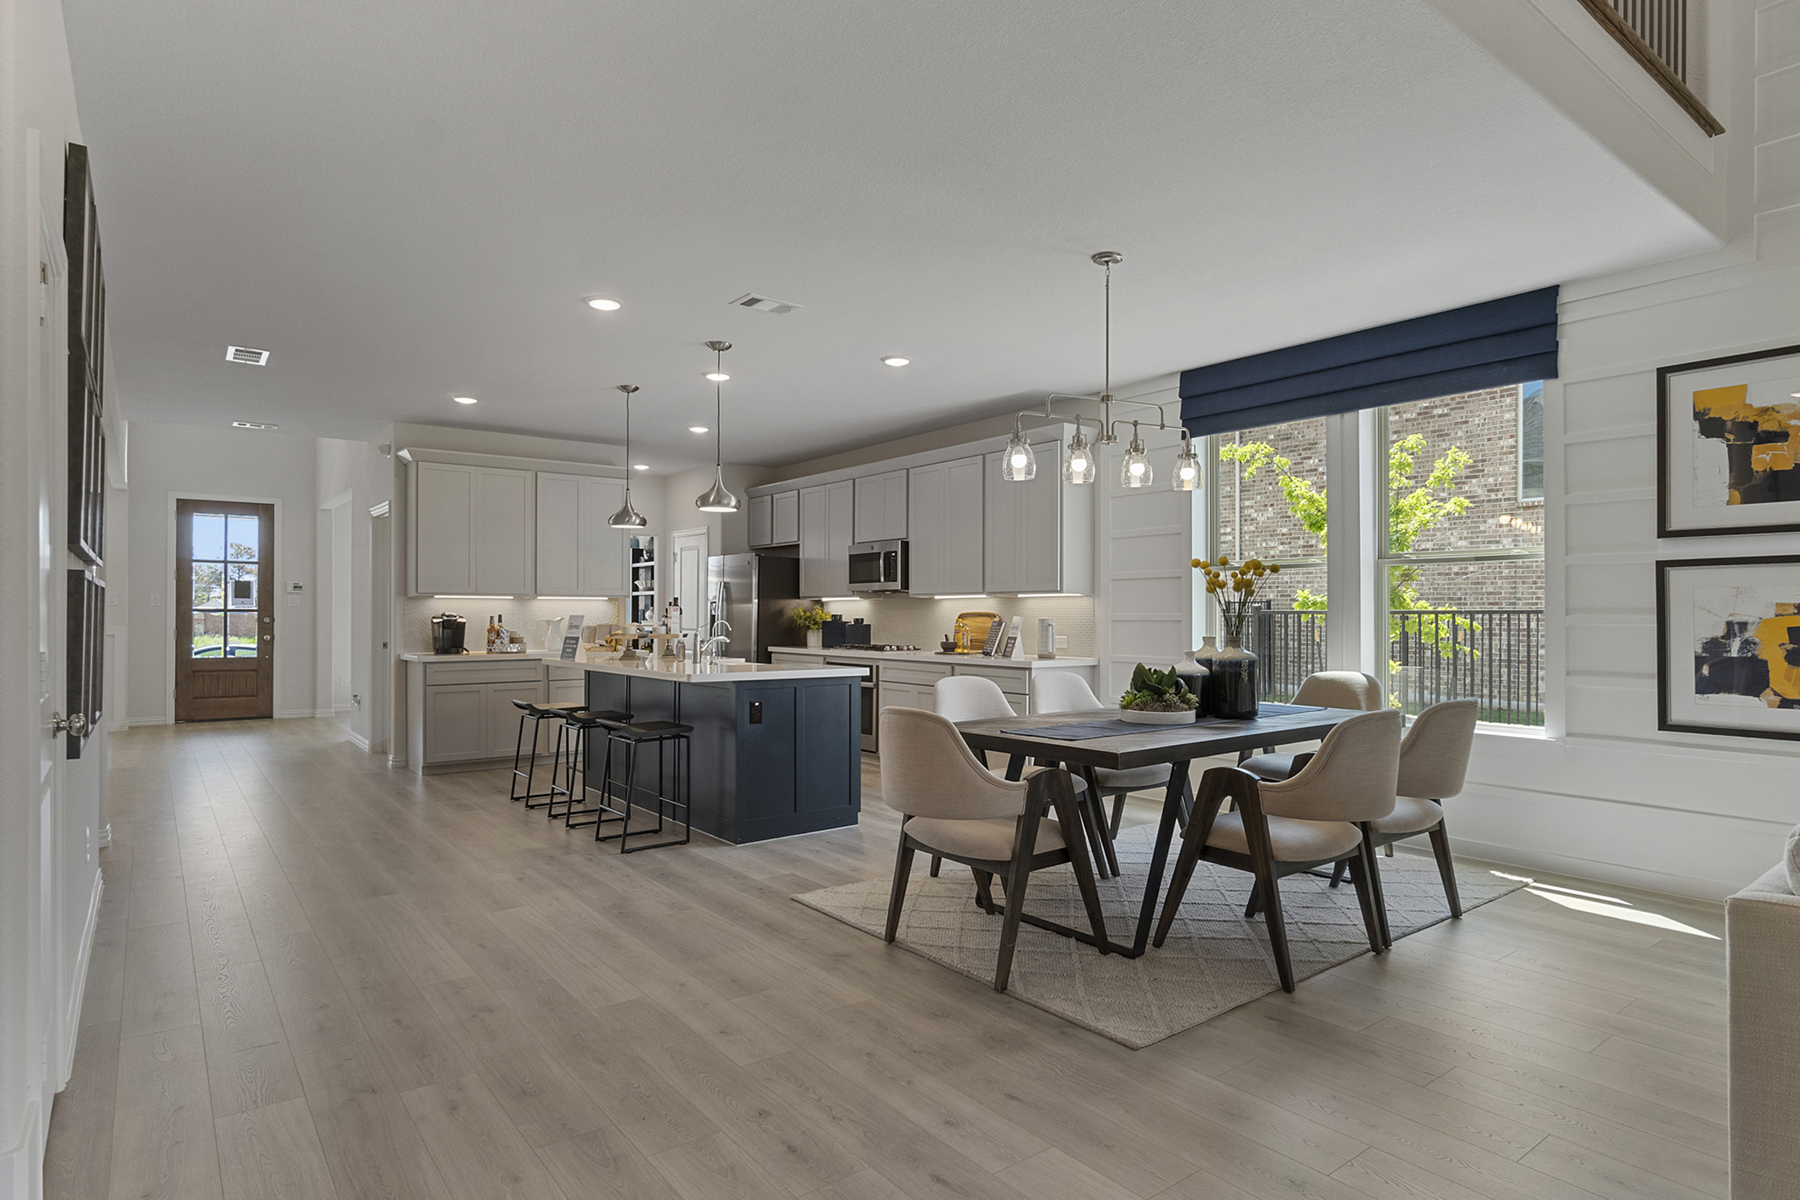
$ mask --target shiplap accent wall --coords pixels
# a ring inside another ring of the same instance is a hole
[[[1655,370],[1662,365],[1800,343],[1800,0],[1783,0],[1754,9],[1754,53],[1740,52],[1727,135],[1719,140],[1733,192],[1735,237],[1720,251],[1620,275],[1565,284],[1561,314],[1561,379],[1546,389],[1546,530],[1550,740],[1498,735],[1480,738],[1467,791],[1450,805],[1450,827],[1460,849],[1510,862],[1562,867],[1576,873],[1700,895],[1728,895],[1778,860],[1786,832],[1800,821],[1800,744],[1657,732],[1655,560],[1800,551],[1800,538],[1781,535],[1656,540]]]

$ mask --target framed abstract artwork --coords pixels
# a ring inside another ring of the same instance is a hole
[[[1664,538],[1726,534],[1800,531],[1800,345],[1665,367],[1658,370],[1658,536]]]
[[[1800,740],[1800,556],[1658,561],[1657,576],[1659,730]]]

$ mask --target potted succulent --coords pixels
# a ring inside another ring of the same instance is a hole
[[[822,627],[832,616],[823,606],[808,608],[803,605],[797,605],[790,610],[790,616],[796,627],[805,632],[807,649],[822,649]]]
[[[1155,725],[1170,725],[1188,723],[1196,721],[1198,698],[1177,675],[1174,669],[1155,669],[1140,663],[1134,668],[1129,689],[1120,698],[1121,718],[1127,722]]]

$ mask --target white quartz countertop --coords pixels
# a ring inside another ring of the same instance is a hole
[[[788,655],[808,655],[816,657],[875,663],[887,661],[925,661],[941,664],[961,663],[1035,670],[1098,666],[1097,658],[1061,656],[1054,658],[1027,657],[1022,659],[987,657],[977,654],[949,654],[930,650],[879,652],[832,649],[816,649],[803,646],[770,646],[770,653]]]
[[[411,662],[472,662],[481,663],[507,661],[534,661],[557,657],[554,653],[544,650],[529,650],[524,652],[502,653],[490,653],[483,651],[455,654],[439,654],[428,652],[405,652],[400,655],[401,660]]]
[[[631,676],[649,676],[674,682],[702,684],[733,684],[738,682],[839,677],[861,678],[864,673],[860,668],[848,666],[799,667],[752,663],[698,665],[691,661],[678,658],[656,658],[644,655],[633,661],[594,657],[560,662],[565,666],[579,666],[589,672]]]

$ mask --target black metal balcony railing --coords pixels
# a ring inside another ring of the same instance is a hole
[[[1446,699],[1473,698],[1479,702],[1481,721],[1517,725],[1543,725],[1544,667],[1543,609],[1480,609],[1391,610],[1389,699],[1411,715]],[[1326,610],[1269,609],[1257,609],[1247,633],[1248,648],[1258,655],[1259,698],[1273,702],[1289,701],[1309,674],[1325,669]]]

